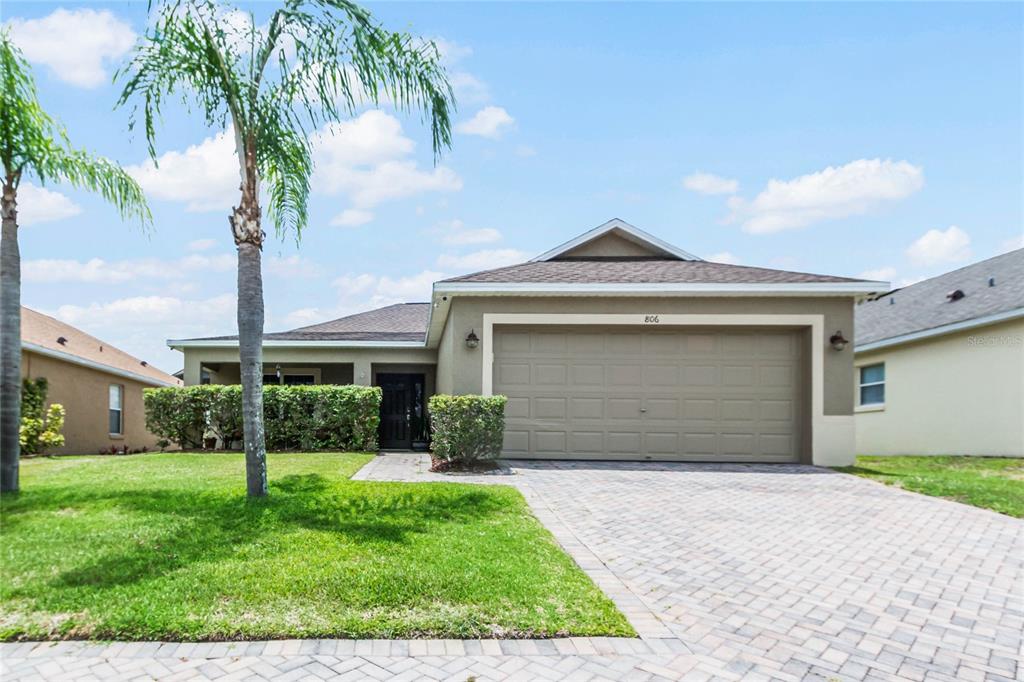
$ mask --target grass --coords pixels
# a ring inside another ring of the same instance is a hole
[[[23,460],[21,493],[0,500],[2,579],[0,583],[0,639],[56,639],[207,640],[318,637],[367,638],[635,635],[625,619],[563,551],[530,512],[520,493],[511,487],[439,483],[406,484],[350,481],[349,477],[371,457],[363,454],[273,454],[269,456],[270,496],[249,502],[244,495],[244,466],[242,454],[167,453],[121,457],[84,456]]]
[[[853,467],[841,467],[836,470],[868,478],[923,494],[950,499],[967,504],[992,510],[1018,518],[1024,518],[1024,459],[959,456],[914,456],[876,457],[860,456]]]

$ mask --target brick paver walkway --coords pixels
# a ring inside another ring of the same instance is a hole
[[[873,482],[809,467],[791,466],[510,462],[507,471],[467,481],[516,485],[570,554],[616,602],[641,634],[640,640],[591,638],[538,641],[319,641],[218,644],[10,644],[0,646],[3,679],[197,679],[616,679],[801,679],[1019,680],[1024,616],[1024,523],[991,512],[889,488]],[[421,455],[386,455],[366,466],[356,478],[386,480],[452,480],[427,473]]]

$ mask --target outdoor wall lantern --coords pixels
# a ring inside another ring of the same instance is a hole
[[[467,335],[466,340],[465,339],[467,348],[472,349],[476,349],[479,345],[479,337],[475,334],[475,330],[471,330],[471,332]]]
[[[833,349],[837,351],[841,351],[845,349],[849,342],[843,335],[841,331],[838,331],[830,337],[829,341]]]

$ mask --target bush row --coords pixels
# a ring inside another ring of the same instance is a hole
[[[333,450],[376,451],[381,393],[380,388],[349,385],[284,386],[269,385],[263,388],[266,448],[273,450]],[[184,449],[200,448],[207,438],[216,437],[225,448],[241,447],[242,433],[241,385],[202,385],[198,386],[149,389],[144,391],[147,428],[160,438],[177,444]]]
[[[432,449],[434,457],[445,462],[469,465],[479,460],[492,459],[500,456],[503,444],[505,396],[453,395],[434,395],[429,400],[429,409],[432,431]]]

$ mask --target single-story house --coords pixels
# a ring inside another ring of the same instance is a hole
[[[64,446],[46,451],[55,454],[93,454],[112,450],[155,448],[158,439],[146,429],[142,392],[144,388],[182,385],[180,380],[72,326],[23,306],[21,310],[21,374],[23,378],[47,378],[48,386],[46,405],[58,403],[65,407]]]
[[[854,457],[853,355],[845,340],[853,336],[853,310],[856,299],[888,289],[888,283],[708,262],[616,218],[527,262],[435,282],[430,302],[400,304],[264,337],[265,381],[287,383],[353,383],[383,388],[381,447],[406,448],[426,442],[425,399],[433,393],[507,395],[505,456],[518,458],[850,463]],[[185,384],[239,382],[236,336],[167,341],[184,352]]]
[[[856,425],[858,454],[981,455],[1024,456],[1024,249],[1019,249],[861,302],[855,309]]]

